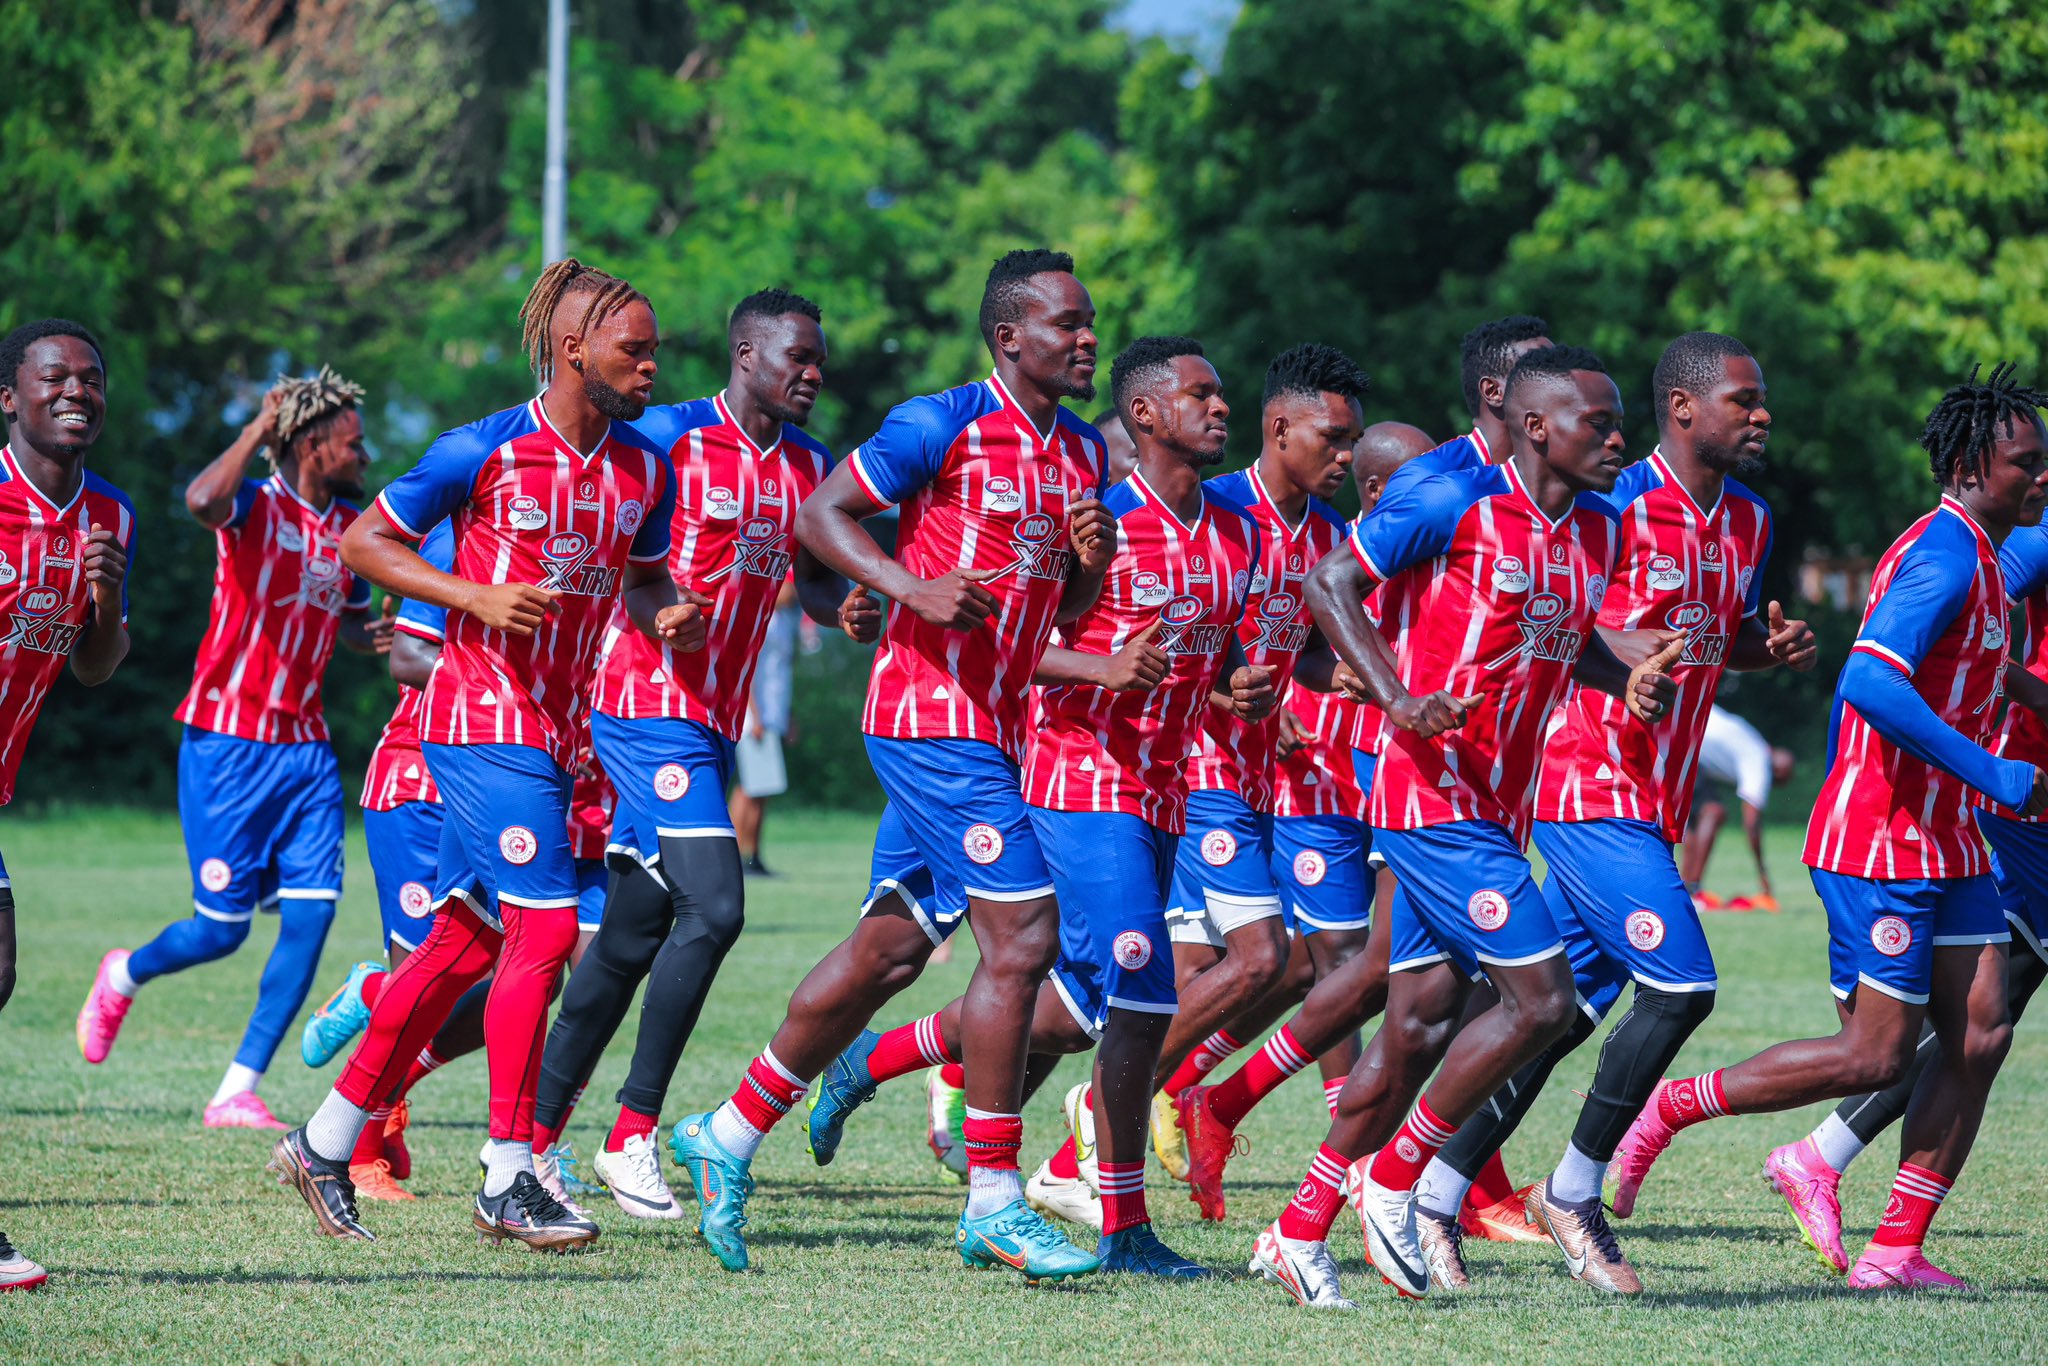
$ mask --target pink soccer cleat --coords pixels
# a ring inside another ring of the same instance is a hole
[[[1614,1219],[1621,1220],[1630,1217],[1642,1184],[1651,1167],[1676,1135],[1660,1117],[1659,1100],[1670,1082],[1661,1080],[1624,1136],[1610,1163],[1609,1175],[1615,1182],[1615,1191],[1610,1203]]]
[[[1842,1275],[1849,1267],[1843,1246],[1839,1190],[1840,1173],[1829,1165],[1810,1138],[1774,1150],[1763,1164],[1762,1177],[1788,1204],[1806,1242],[1833,1274]]]
[[[203,1115],[203,1126],[209,1128],[243,1128],[287,1131],[292,1127],[277,1120],[268,1109],[263,1100],[252,1090],[237,1093],[222,1101],[206,1106]]]
[[[90,1064],[101,1064],[110,1053],[132,1001],[111,988],[108,969],[117,962],[127,962],[129,951],[116,949],[105,954],[98,968],[94,983],[77,1017],[76,1038],[83,1057]]]
[[[1920,1247],[1881,1246],[1873,1243],[1865,1249],[1848,1276],[1849,1288],[1861,1290],[1906,1290],[1935,1289],[1968,1291],[1971,1287],[1966,1282],[1939,1269],[1928,1261]]]

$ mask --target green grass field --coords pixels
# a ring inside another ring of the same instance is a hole
[[[1639,1304],[1612,1304],[1571,1283],[1549,1249],[1477,1245],[1471,1294],[1404,1305],[1364,1269],[1355,1226],[1341,1220],[1336,1243],[1361,1314],[1315,1317],[1241,1275],[1196,1288],[1097,1281],[1033,1291],[1006,1276],[966,1274],[950,1248],[960,1192],[942,1181],[922,1142],[921,1086],[902,1082],[856,1118],[835,1167],[816,1170],[792,1121],[764,1147],[750,1233],[757,1271],[724,1274],[686,1226],[633,1223],[604,1203],[602,1252],[563,1260],[476,1245],[467,1221],[486,1104],[481,1058],[455,1064],[422,1085],[414,1100],[417,1204],[367,1210],[381,1241],[344,1247],[314,1236],[308,1213],[264,1174],[267,1136],[201,1130],[198,1116],[238,1040],[269,936],[263,927],[236,958],[149,987],[106,1066],[86,1068],[72,1043],[72,1018],[105,947],[135,945],[190,902],[176,823],[159,817],[77,815],[0,826],[20,910],[22,983],[0,1026],[0,1224],[54,1273],[47,1293],[0,1297],[0,1362],[97,1357],[286,1360],[804,1355],[811,1358],[1297,1360],[1348,1354],[1426,1360],[1749,1359],[2037,1359],[2048,1352],[2047,1236],[2032,1221],[2045,1140],[2034,1101],[2048,1080],[2048,1030],[2022,1026],[1973,1163],[1937,1224],[1931,1253],[1981,1287],[1974,1298],[1853,1297],[1821,1271],[1755,1173],[1767,1148],[1799,1134],[1820,1112],[1728,1120],[1690,1133],[1657,1172],[1623,1238],[1650,1286]],[[790,987],[845,929],[865,872],[867,821],[791,814],[772,829],[768,854],[785,875],[751,885],[750,920],[684,1060],[667,1118],[721,1099],[779,1018]],[[1790,831],[1774,844],[1787,914],[1715,917],[1711,928],[1724,979],[1719,1011],[1688,1049],[1684,1065],[1726,1063],[1780,1037],[1830,1026],[1823,923],[1798,869]],[[1283,1206],[1324,1127],[1317,1087],[1302,1081],[1282,1091],[1246,1124],[1252,1151],[1232,1166],[1230,1221],[1208,1226],[1155,1167],[1154,1207],[1168,1240],[1209,1265],[1241,1273],[1257,1229]],[[1566,1068],[1508,1151],[1511,1172],[1527,1181],[1556,1157],[1594,1058],[1590,1048]],[[376,948],[377,923],[359,841],[351,850],[351,889],[327,953],[322,982]],[[1895,1155],[1887,1149],[1862,1161],[1844,1184],[1853,1237],[1865,1234],[1881,1208]],[[264,1089],[281,1116],[303,1117],[329,1082],[300,1065],[292,1042]],[[570,1138],[585,1152],[598,1143],[630,1041],[613,1047]],[[1034,1163],[1058,1136],[1057,1100],[1082,1066],[1071,1060],[1029,1109],[1026,1160]],[[968,968],[958,961],[935,969],[883,1021],[895,1024],[958,993]],[[1744,890],[1733,842],[1724,849],[1731,890]]]

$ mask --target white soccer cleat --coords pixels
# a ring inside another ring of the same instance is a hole
[[[599,1151],[592,1164],[595,1173],[623,1212],[637,1219],[673,1220],[683,1218],[683,1212],[662,1175],[655,1141],[651,1134],[637,1134],[628,1138],[621,1152]]]
[[[1104,1215],[1100,1199],[1084,1179],[1060,1178],[1050,1173],[1051,1161],[1043,1161],[1025,1185],[1025,1196],[1028,1203],[1041,1212],[1093,1230],[1100,1234]]]
[[[1083,1180],[1091,1192],[1099,1192],[1099,1161],[1096,1147],[1093,1109],[1084,1103],[1089,1088],[1087,1083],[1080,1083],[1071,1088],[1064,1098],[1063,1109],[1069,1131],[1075,1142],[1077,1164]]]
[[[1410,1298],[1423,1298],[1429,1290],[1428,1265],[1419,1240],[1413,1190],[1391,1190],[1373,1181],[1362,1165],[1370,1158],[1354,1164],[1349,1201],[1359,1215],[1369,1260],[1399,1295]]]
[[[1338,1267],[1325,1242],[1289,1239],[1281,1235],[1277,1221],[1259,1234],[1248,1272],[1280,1285],[1302,1306],[1315,1309],[1351,1310],[1358,1307],[1340,1293]]]
[[[552,1145],[543,1150],[536,1148],[533,1154],[535,1175],[544,1190],[572,1214],[586,1220],[590,1218],[589,1212],[572,1198],[558,1161],[559,1146]]]

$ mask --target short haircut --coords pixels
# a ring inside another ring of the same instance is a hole
[[[96,337],[83,324],[63,318],[46,318],[18,326],[0,340],[0,384],[11,388],[15,385],[18,371],[24,361],[27,349],[36,342],[50,337],[67,336],[77,338],[91,347],[99,358],[102,371],[107,369],[104,351]]]
[[[1128,399],[1133,388],[1154,377],[1176,359],[1187,356],[1203,357],[1205,353],[1200,342],[1191,337],[1172,335],[1150,335],[1135,339],[1116,357],[1111,367],[1111,392],[1117,411],[1121,414],[1128,412]]]
[[[2000,434],[2011,437],[2019,420],[2041,423],[2040,409],[2048,403],[2048,395],[2014,383],[2014,364],[1996,365],[1987,380],[1978,380],[1979,366],[1974,366],[1967,381],[1948,390],[1929,415],[1921,439],[1936,481],[1945,487],[1958,476],[1982,475]]]
[[[1271,362],[1265,376],[1262,406],[1285,394],[1313,398],[1326,392],[1361,401],[1371,387],[1369,377],[1349,356],[1334,347],[1317,343],[1305,343],[1284,351]]]
[[[781,288],[769,288],[752,293],[741,300],[733,309],[728,322],[728,340],[736,338],[744,319],[751,317],[771,318],[794,314],[806,317],[815,322],[822,322],[822,311],[816,303],[804,296]]]
[[[1461,345],[1461,377],[1463,394],[1469,415],[1478,416],[1481,404],[1479,384],[1487,376],[1505,378],[1511,368],[1510,353],[1512,348],[1524,342],[1549,335],[1549,324],[1543,318],[1532,315],[1514,315],[1478,325],[1465,335]]]
[[[1580,371],[1608,374],[1607,369],[1598,356],[1589,349],[1576,346],[1553,345],[1532,350],[1521,356],[1507,377],[1504,398],[1510,401],[1518,388],[1548,379],[1563,378]]]
[[[1068,253],[1040,248],[1011,250],[993,263],[986,281],[979,314],[979,326],[985,341],[993,351],[993,331],[998,324],[1018,322],[1023,316],[1028,283],[1035,276],[1047,273],[1074,273],[1074,260]]]
[[[1654,413],[1660,424],[1669,417],[1669,393],[1678,388],[1701,398],[1723,379],[1726,358],[1753,358],[1752,353],[1738,339],[1719,333],[1696,331],[1684,334],[1673,340],[1662,353],[1653,371]]]

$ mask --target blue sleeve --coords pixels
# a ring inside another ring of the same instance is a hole
[[[1775,520],[1771,519],[1766,521],[1766,532],[1764,544],[1760,552],[1745,596],[1744,613],[1745,618],[1756,615],[1760,610],[1762,601],[1764,577],[1774,545],[1775,535]]]
[[[1430,476],[1390,494],[1355,524],[1349,540],[1353,550],[1376,581],[1384,582],[1411,565],[1438,556],[1449,546],[1461,519],[1473,501],[1466,487],[1453,476]]]
[[[1916,690],[1908,676],[1876,656],[1860,651],[1852,653],[1840,679],[1840,695],[1883,737],[1907,753],[1945,771],[2002,805],[2016,810],[2024,806],[2031,793],[2034,769],[2027,762],[1998,758],[1941,721]]]
[[[2048,525],[2015,529],[2000,548],[1999,559],[2007,598],[2017,603],[2048,586]]]
[[[891,409],[878,432],[855,451],[849,459],[861,484],[880,504],[891,505],[902,502],[933,481],[943,466],[948,452],[964,424],[959,422],[945,396],[914,398]]]
[[[377,501],[389,520],[406,536],[416,539],[464,505],[472,495],[479,472],[494,448],[481,437],[474,426],[449,431],[437,439],[416,465],[384,489]]]
[[[263,486],[264,481],[244,478],[235,492],[232,513],[221,529],[228,530],[239,528],[246,520]]]
[[[629,559],[642,562],[665,560],[671,548],[672,528],[677,497],[677,479],[669,456],[664,452],[658,455],[661,491],[653,507],[644,512],[642,522],[629,549]]]
[[[414,633],[440,642],[445,636],[446,609],[414,599],[406,599],[400,608],[397,620]],[[447,573],[453,573],[455,547],[451,522],[443,521],[433,527],[418,547],[418,553],[433,567]]]
[[[1944,552],[1930,533],[1907,551],[1905,559],[1854,642],[1854,649],[1875,651],[1909,675],[1917,671],[1929,650],[1941,638],[1969,598],[1976,574],[1976,557]]]

